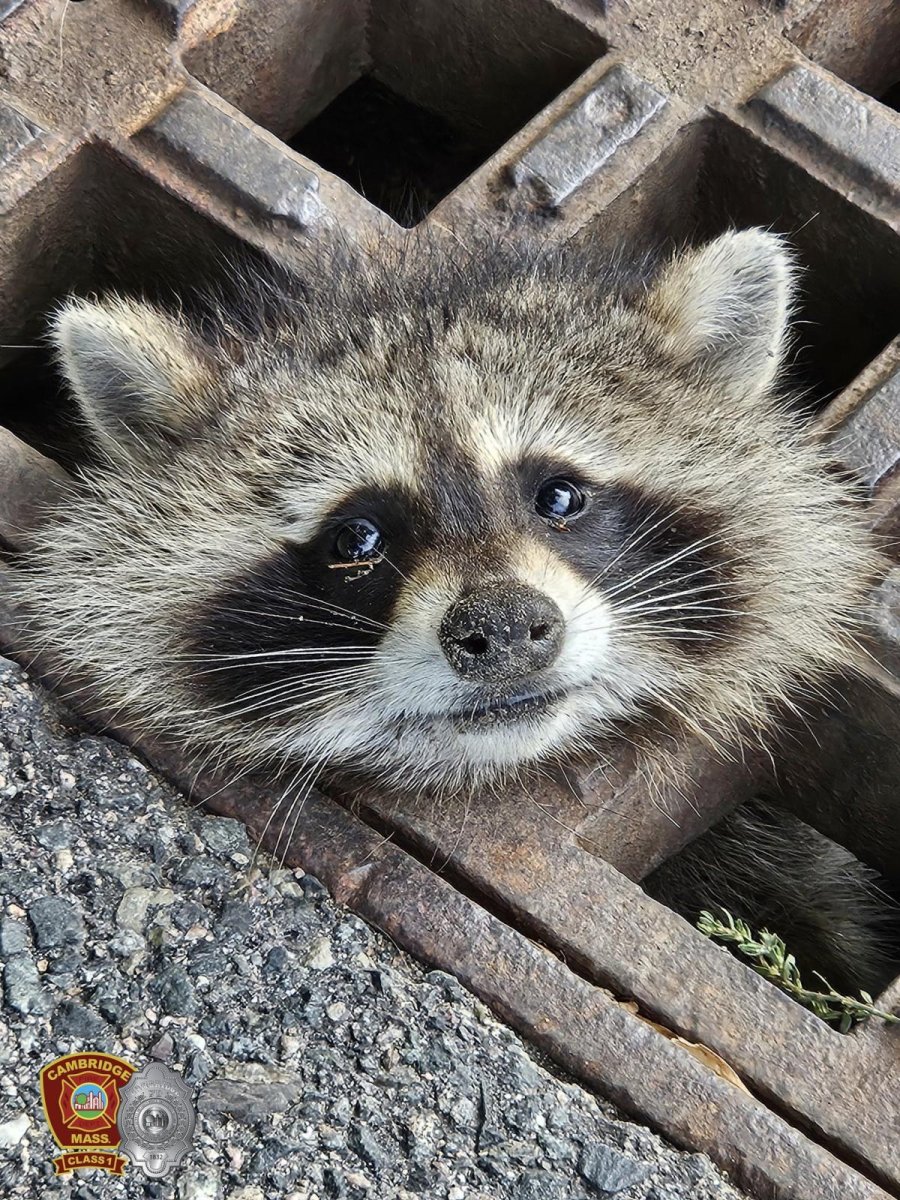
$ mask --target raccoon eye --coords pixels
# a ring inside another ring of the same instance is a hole
[[[581,513],[586,503],[586,495],[576,484],[561,478],[552,478],[542,484],[535,497],[535,509],[540,516],[551,521],[562,521],[571,519]]]
[[[342,526],[335,539],[334,552],[339,562],[361,562],[377,558],[381,555],[384,545],[384,538],[378,527],[368,520],[360,518],[349,521]]]

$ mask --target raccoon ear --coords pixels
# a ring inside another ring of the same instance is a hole
[[[646,300],[647,308],[668,332],[671,348],[680,362],[699,371],[710,382],[748,396],[757,396],[772,386],[780,366],[787,341],[788,320],[795,273],[794,261],[782,238],[759,228],[725,234],[704,246],[681,254],[667,265],[652,286]]]
[[[144,303],[115,297],[100,303],[71,298],[56,312],[50,334],[65,378],[75,396],[88,423],[107,448],[135,450],[150,443],[177,439],[197,424],[211,372],[196,338],[173,318]]]

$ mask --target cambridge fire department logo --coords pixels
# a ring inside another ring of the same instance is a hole
[[[120,1142],[117,1120],[120,1104],[120,1090],[130,1079],[135,1069],[129,1062],[114,1055],[102,1053],[82,1053],[65,1055],[44,1066],[39,1075],[42,1106],[52,1134],[63,1153],[53,1160],[56,1175],[81,1168],[99,1168],[121,1176],[126,1160],[117,1152]]]

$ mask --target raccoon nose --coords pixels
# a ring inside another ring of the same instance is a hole
[[[444,654],[456,672],[463,677],[495,683],[521,678],[548,666],[557,658],[563,641],[564,617],[555,602],[538,590],[514,581],[505,581],[487,585],[467,593],[447,610],[440,625],[439,638]]]

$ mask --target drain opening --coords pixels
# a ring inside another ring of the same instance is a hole
[[[70,469],[87,459],[88,447],[71,399],[60,380],[49,352],[43,348],[27,349],[0,371],[0,423],[23,441]]]
[[[185,64],[194,76],[316,164],[339,176],[402,225],[413,226],[607,51],[604,39],[547,0],[510,0],[488,6],[473,0],[428,0],[413,7],[401,0],[374,0],[365,13],[352,0],[313,12],[284,0],[250,0],[230,29],[186,54]]]
[[[287,141],[290,147],[347,182],[361,195],[407,228],[417,224],[436,204],[474,171],[493,152],[490,143],[469,136],[437,113],[414,104],[369,75],[358,80],[336,98],[318,117]]]
[[[837,679],[827,699],[805,703],[802,717],[783,715],[771,746],[775,767],[769,784],[650,875],[641,884],[650,895],[695,923],[702,908],[721,918],[720,905],[759,932],[763,927],[781,937],[796,958],[806,987],[816,990],[816,971],[840,991],[856,997],[861,988],[876,997],[900,972],[900,834],[896,821],[896,781],[900,767],[900,711],[894,698],[865,679]]]
[[[647,877],[641,884],[647,894],[696,924],[703,909],[720,918],[723,910],[748,923],[755,935],[764,930],[780,936],[795,957],[806,986],[816,989],[817,973],[844,994],[855,995],[862,989],[876,996],[889,985],[900,968],[900,897],[889,879],[880,876],[848,850],[772,800],[760,798],[747,801]]]

